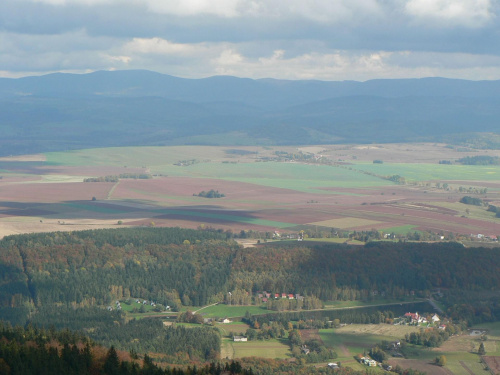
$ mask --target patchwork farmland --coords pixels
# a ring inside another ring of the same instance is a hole
[[[500,166],[484,166],[439,165],[439,159],[450,159],[450,149],[443,145],[414,144],[398,145],[287,147],[242,147],[237,150],[226,147],[139,147],[86,150],[0,159],[0,235],[28,232],[82,229],[134,225],[176,226],[192,228],[210,226],[226,230],[295,231],[306,228],[326,231],[339,229],[349,231],[376,230],[396,233],[406,230],[445,233],[497,235],[499,220],[484,207],[470,206],[458,202],[469,190],[485,202],[500,202]],[[114,182],[83,182],[84,178],[101,178],[121,174],[146,174],[152,177],[147,179],[122,178]],[[315,155],[316,162],[303,162],[276,158],[282,154]],[[211,189],[224,193],[224,198],[209,199],[195,195]],[[392,175],[405,176],[405,184],[399,184],[388,179]],[[371,163],[376,159],[386,159],[383,164]],[[398,163],[393,162],[393,153],[399,155]],[[468,156],[461,151],[456,158]],[[489,154],[500,152],[488,150]]]

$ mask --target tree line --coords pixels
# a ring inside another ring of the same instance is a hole
[[[121,179],[151,179],[152,175],[151,174],[143,173],[122,173],[124,174],[115,175],[111,175],[96,177],[87,178],[83,179],[83,182],[118,182],[120,178]]]

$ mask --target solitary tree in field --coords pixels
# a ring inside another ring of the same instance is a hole
[[[442,355],[438,357],[436,357],[435,362],[437,365],[441,366],[445,366],[447,362],[447,358],[443,355]]]
[[[481,342],[481,343],[478,350],[478,354],[481,355],[485,355],[486,353],[484,345],[485,344]]]

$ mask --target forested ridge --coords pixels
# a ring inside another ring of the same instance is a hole
[[[146,71],[102,71],[88,74],[62,74],[14,79],[0,79],[0,125],[3,131],[0,152],[1,156],[100,147],[205,144],[231,145],[238,144],[258,145],[267,144],[296,145],[299,139],[302,144],[379,143],[455,140],[468,144],[485,144],[491,147],[491,135],[487,132],[498,132],[500,82],[451,80],[441,78],[376,80],[364,82],[345,81],[339,82],[268,80],[253,80],[222,76],[205,79],[183,79]],[[476,136],[472,132],[484,133]]]
[[[0,285],[0,304],[7,315],[6,307],[30,310],[31,314],[55,304],[63,304],[74,307],[102,306],[123,298],[143,298],[174,307],[185,305],[197,306],[224,301],[229,291],[233,292],[233,304],[248,304],[257,302],[251,297],[258,291],[267,291],[275,293],[295,293],[324,300],[355,300],[366,299],[375,292],[396,298],[407,295],[411,291],[418,294],[437,288],[468,290],[494,290],[500,288],[500,274],[497,266],[500,262],[500,253],[495,249],[478,248],[469,250],[457,243],[404,243],[372,242],[363,247],[343,245],[297,243],[281,246],[271,245],[253,248],[242,248],[218,231],[200,231],[175,228],[154,228],[128,229],[120,229],[10,236],[0,241],[0,263],[2,279]]]

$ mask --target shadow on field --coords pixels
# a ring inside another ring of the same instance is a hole
[[[179,220],[221,224],[239,222],[247,222],[260,219],[250,211],[226,210],[218,206],[203,205],[195,206],[180,206],[173,208],[162,208],[142,202],[125,201],[76,200],[51,203],[31,202],[0,202],[0,216],[17,217],[38,217],[46,219],[70,219],[135,220],[147,218],[158,220]]]

